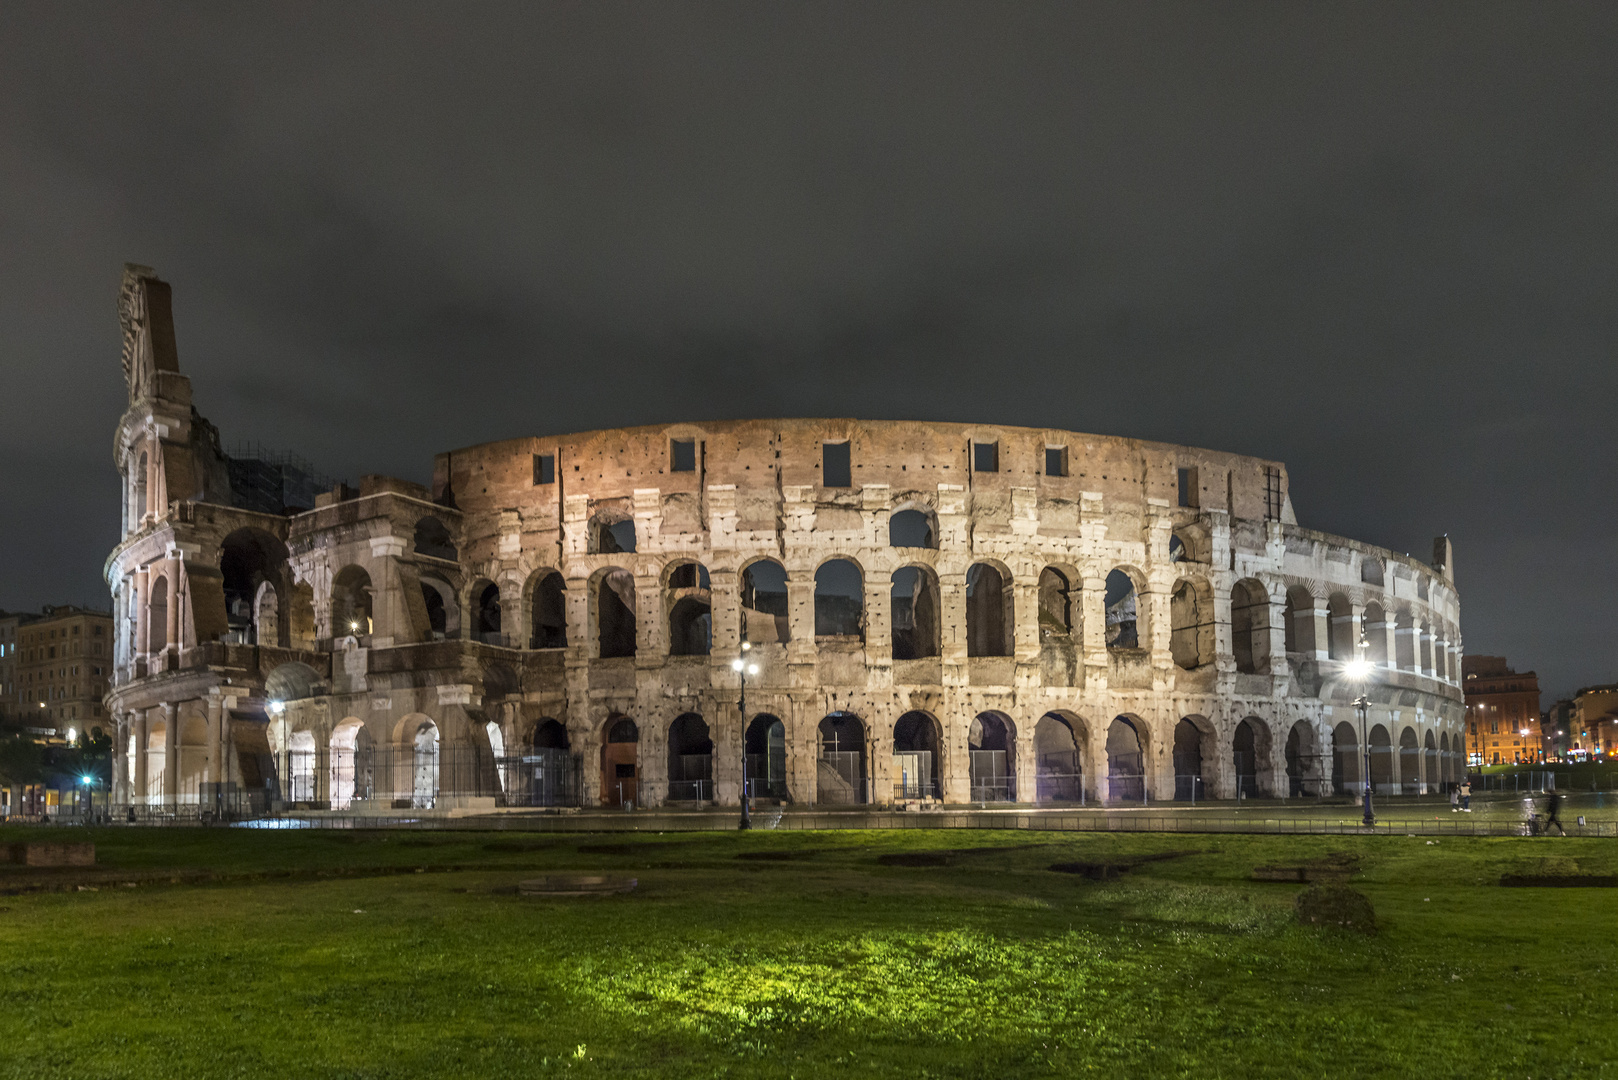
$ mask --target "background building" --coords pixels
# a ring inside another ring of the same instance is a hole
[[[1614,754],[1618,749],[1618,683],[1584,688],[1578,691],[1573,701],[1573,726],[1570,731],[1573,750],[1583,752],[1593,757]]]
[[[5,690],[5,712],[30,728],[50,729],[55,737],[66,738],[70,730],[89,732],[101,729],[111,733],[103,702],[110,685],[112,657],[112,619],[110,613],[71,605],[48,607],[38,616],[11,616],[0,624],[0,643],[7,650],[0,673]],[[15,641],[4,640],[8,630]]]
[[[1466,705],[1468,764],[1483,765],[1542,761],[1546,757],[1541,729],[1540,692],[1535,672],[1517,673],[1508,666],[1505,657],[1469,655],[1463,659],[1463,685]]]

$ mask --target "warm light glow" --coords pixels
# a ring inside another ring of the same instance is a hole
[[[748,666],[747,673],[750,675],[757,675],[759,670],[758,666],[756,664]]]
[[[1363,681],[1368,678],[1374,666],[1368,661],[1361,658],[1346,662],[1344,670],[1347,676],[1356,681]]]
[[[744,665],[742,660],[738,658],[732,662],[731,666],[734,671],[741,672],[743,669]]]
[[[358,626],[358,621],[350,621],[350,626],[351,632],[357,632]]]
[[[751,649],[751,643],[747,641],[743,641],[741,644],[742,651],[747,651]]]
[[[76,740],[77,733],[75,728],[69,727],[67,734],[67,741],[71,743]]]

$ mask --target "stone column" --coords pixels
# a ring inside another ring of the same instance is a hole
[[[1325,599],[1312,597],[1313,606],[1306,616],[1311,620],[1313,660],[1329,660],[1329,650],[1330,614]],[[1303,616],[1304,612],[1300,611],[1298,615]]]
[[[144,804],[149,801],[149,726],[148,709],[139,709],[132,715],[132,725],[136,748],[134,766],[133,789],[130,802]]]
[[[112,785],[111,802],[115,804],[123,804],[131,801],[129,795],[128,754],[131,717],[126,713],[120,713],[115,716],[115,740],[112,751]]]
[[[223,723],[223,705],[221,697],[217,692],[209,693],[207,701],[207,730],[206,741],[205,782],[215,789],[222,782],[223,774],[220,748],[222,743],[221,730]]]
[[[135,652],[137,657],[148,656],[151,650],[149,615],[150,598],[149,589],[150,574],[148,568],[142,567],[134,572],[135,588],[134,600],[135,606]]]
[[[869,667],[888,667],[891,671],[892,657],[891,596],[892,578],[890,573],[879,571],[866,571],[863,576],[865,619],[865,653]]]
[[[165,562],[168,571],[169,587],[167,597],[167,637],[162,646],[177,653],[177,645],[181,638],[179,623],[180,619],[180,600],[181,560],[172,559]]]

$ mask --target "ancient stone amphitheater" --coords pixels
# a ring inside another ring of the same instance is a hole
[[[437,455],[430,487],[378,475],[326,487],[290,461],[226,456],[179,371],[167,287],[147,268],[128,268],[120,301],[129,402],[114,448],[125,486],[123,539],[106,563],[120,633],[109,710],[118,724],[117,787],[121,801],[172,810],[255,811],[282,806],[353,813],[446,812],[541,806],[736,804],[745,781],[754,798],[802,805],[1116,802],[1320,796],[1356,788],[1363,751],[1353,699],[1366,693],[1372,778],[1381,792],[1427,792],[1458,776],[1462,762],[1459,609],[1448,540],[1436,541],[1433,564],[1296,524],[1283,464],[1214,451],[1058,430],[971,424],[805,419],[672,424],[503,441]],[[1373,664],[1369,678],[1351,679],[1345,665],[1358,654]]]

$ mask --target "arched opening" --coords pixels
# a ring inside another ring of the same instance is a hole
[[[424,576],[419,580],[424,606],[428,621],[428,640],[442,640],[459,636],[459,606],[452,588],[448,583],[436,578]]]
[[[517,768],[513,770],[514,795],[524,804],[534,806],[572,806],[578,803],[578,767],[571,753],[567,729],[556,719],[544,718],[535,725]]]
[[[1171,634],[1170,639],[1171,655],[1177,666],[1187,670],[1194,670],[1213,663],[1215,650],[1214,629],[1214,616],[1211,591],[1205,582],[1182,579],[1175,583],[1170,599]]]
[[[751,563],[744,569],[741,580],[742,632],[743,640],[758,644],[785,643],[790,639],[789,630],[787,580],[784,568],[773,560],[764,559]]]
[[[1106,644],[1109,649],[1138,649],[1140,639],[1138,618],[1136,582],[1128,573],[1120,569],[1114,569],[1107,575],[1104,599],[1106,615]]]
[[[787,765],[787,750],[784,724],[779,718],[770,714],[759,714],[750,723],[745,734],[745,760],[747,788],[751,796],[786,800],[788,794],[786,777]]]
[[[895,725],[893,734],[894,758],[894,798],[899,799],[916,799],[937,798],[937,768],[941,760],[941,734],[936,720],[927,712],[911,711],[901,715]]]
[[[1355,658],[1355,641],[1353,631],[1352,609],[1347,597],[1340,593],[1332,593],[1328,599],[1328,658],[1337,661],[1347,661]]]
[[[158,575],[151,578],[147,620],[148,638],[151,652],[156,653],[166,648],[169,639],[168,610],[169,583],[166,576]]]
[[[710,654],[712,641],[711,585],[708,571],[700,563],[688,562],[674,566],[669,575],[668,582],[670,656],[705,656]]]
[[[417,521],[414,532],[413,549],[414,554],[455,562],[458,558],[458,553],[449,530],[441,520],[432,516],[426,516]]]
[[[1442,784],[1438,744],[1433,734],[1429,729],[1424,736],[1423,759],[1423,792],[1440,791]]]
[[[348,809],[354,801],[372,800],[375,796],[375,757],[371,737],[361,721],[353,716],[341,721],[333,731],[330,743],[330,795],[332,810]]]
[[[1393,782],[1394,758],[1394,750],[1389,732],[1382,724],[1376,724],[1369,730],[1368,739],[1370,751],[1370,780],[1375,794],[1386,795],[1396,794]]]
[[[1207,798],[1204,773],[1204,740],[1209,737],[1200,726],[1188,718],[1182,718],[1175,727],[1172,760],[1175,777],[1175,799],[1181,801],[1201,801]]]
[[[843,559],[833,559],[823,564],[815,573],[815,630],[817,637],[835,637],[861,639],[863,635],[863,577],[859,568],[853,562]]]
[[[912,660],[940,656],[940,606],[937,579],[927,567],[907,566],[896,570],[892,577],[891,602],[892,651],[894,660]]]
[[[1170,563],[1177,563],[1189,561],[1189,548],[1179,533],[1172,533],[1170,538],[1168,554]]]
[[[1108,801],[1145,801],[1145,760],[1143,744],[1135,721],[1125,716],[1117,716],[1109,726],[1106,742],[1108,774]]]
[[[603,805],[633,807],[638,802],[638,729],[635,723],[626,716],[608,720],[607,734],[602,753],[602,789],[601,798]]]
[[[596,519],[592,524],[590,532],[592,553],[602,554],[635,553],[637,546],[637,539],[634,518],[624,517],[617,520]]]
[[[1034,733],[1034,747],[1036,766],[1036,799],[1040,802],[1074,802],[1083,800],[1082,760],[1077,736],[1069,719],[1052,712],[1043,715],[1036,723]]]
[[[500,589],[497,584],[491,582],[473,584],[472,603],[475,610],[476,640],[487,644],[504,645]]]
[[[315,800],[316,756],[316,744],[313,732],[304,730],[292,733],[288,741],[286,774],[288,779],[288,787],[284,797],[293,804],[306,804]]]
[[[178,756],[179,777],[176,789],[179,802],[195,804],[202,802],[202,788],[206,778],[207,742],[207,724],[205,716],[196,710],[184,713],[179,721],[176,749]],[[305,801],[315,798],[312,771],[304,788],[308,793],[300,797]],[[309,736],[307,746],[308,756],[305,760],[312,770],[314,758],[313,736]]]
[[[511,787],[510,764],[506,754],[504,733],[499,723],[490,719],[484,726],[485,734],[488,740],[495,767],[495,772],[501,796],[509,796]]]
[[[1289,654],[1302,653],[1305,659],[1311,657],[1317,649],[1314,618],[1315,602],[1313,595],[1304,586],[1292,586],[1287,590],[1284,614],[1284,648]]]
[[[892,514],[889,520],[890,530],[890,545],[894,547],[933,549],[937,547],[936,532],[931,515],[918,509],[905,509]]]
[[[139,457],[134,480],[135,496],[135,521],[131,528],[138,528],[148,514],[148,480],[149,464],[147,454],[143,451]]]
[[[1238,796],[1253,797],[1268,793],[1266,787],[1269,731],[1264,724],[1255,718],[1250,717],[1241,721],[1236,727],[1232,742],[1234,771]]]
[[[240,643],[255,643],[276,647],[279,643],[276,633],[275,586],[271,583],[278,580],[287,558],[286,548],[277,537],[257,529],[239,529],[225,537],[220,546],[221,583],[224,596],[226,627],[225,640]],[[269,636],[261,637],[258,631],[262,613],[268,615]],[[264,604],[266,586],[269,603]]]
[[[599,654],[602,659],[636,656],[636,602],[634,578],[628,571],[612,567],[602,575],[597,592],[597,615]]]
[[[1255,674],[1269,671],[1270,662],[1269,615],[1269,601],[1267,592],[1259,581],[1250,579],[1238,582],[1232,587],[1231,602],[1232,647],[1238,673]]]
[[[333,637],[370,635],[372,631],[372,584],[368,572],[356,565],[348,565],[335,575],[332,582],[331,625]]]
[[[826,716],[819,724],[820,755],[817,764],[816,803],[835,805],[857,804],[867,802],[866,734],[863,722],[851,713],[835,712]]]
[[[708,727],[699,714],[685,713],[677,717],[670,726],[668,738],[668,764],[669,776],[668,799],[672,801],[710,801],[713,797],[712,761],[713,746]]]
[[[1430,676],[1435,670],[1432,655],[1432,645],[1433,639],[1430,626],[1424,627],[1420,624],[1416,624],[1414,634],[1417,645],[1417,670]]]
[[[149,721],[146,752],[147,758],[147,786],[146,795],[149,802],[157,803],[165,801],[166,730],[167,720],[159,719],[154,721]]]
[[[1356,731],[1352,724],[1345,721],[1336,725],[1332,732],[1333,751],[1332,756],[1332,790],[1335,795],[1352,796],[1362,793],[1364,781],[1362,774],[1361,755]]]
[[[996,567],[985,563],[977,563],[969,567],[966,577],[966,612],[968,657],[1012,656],[1012,629],[1014,625],[1011,608],[1011,592],[1004,577]]]
[[[1053,567],[1046,567],[1041,572],[1038,582],[1038,620],[1041,642],[1052,638],[1070,638],[1073,628],[1071,597],[1071,585],[1067,576]]]
[[[260,585],[254,599],[253,608],[252,640],[257,644],[274,647],[282,644],[280,632],[279,597],[275,586],[269,581],[264,581]]]
[[[541,571],[533,585],[530,597],[531,625],[530,630],[530,649],[566,648],[567,644],[566,619],[565,580],[558,571]]]
[[[294,582],[287,598],[286,610],[289,624],[285,632],[289,648],[313,651],[317,646],[313,588],[309,583]]]
[[[1409,612],[1399,611],[1395,618],[1395,633],[1396,661],[1398,669],[1404,671],[1415,671],[1416,658],[1414,622]]]
[[[324,691],[325,687],[321,684],[319,675],[311,666],[298,662],[289,662],[274,667],[265,680],[265,695],[272,702],[287,702],[305,699]]]
[[[1295,797],[1314,794],[1319,791],[1311,783],[1319,774],[1319,756],[1314,728],[1305,721],[1298,721],[1290,728],[1285,747],[1286,770],[1288,781],[1288,797]]]
[[[1450,742],[1448,733],[1441,733],[1439,737],[1439,779],[1443,790],[1447,790],[1455,778],[1454,766]]]
[[[1363,634],[1367,641],[1366,660],[1379,667],[1386,667],[1388,659],[1387,640],[1387,618],[1383,607],[1379,603],[1372,601],[1366,605],[1362,618]]]
[[[411,807],[418,809],[430,809],[435,805],[439,787],[440,757],[440,743],[438,727],[430,720],[423,720],[417,727],[411,738],[412,766],[412,790]]]
[[[1382,561],[1374,558],[1367,558],[1362,561],[1361,568],[1361,582],[1378,586],[1384,585],[1384,569]]]
[[[970,799],[975,802],[1010,801],[1015,797],[1014,764],[1015,760],[1013,728],[1009,718],[1000,713],[987,712],[976,715],[969,728],[969,765]]]
[[[1409,795],[1419,794],[1421,790],[1420,781],[1421,753],[1420,746],[1415,730],[1406,726],[1400,734],[1399,767],[1399,786],[1402,794]]]

